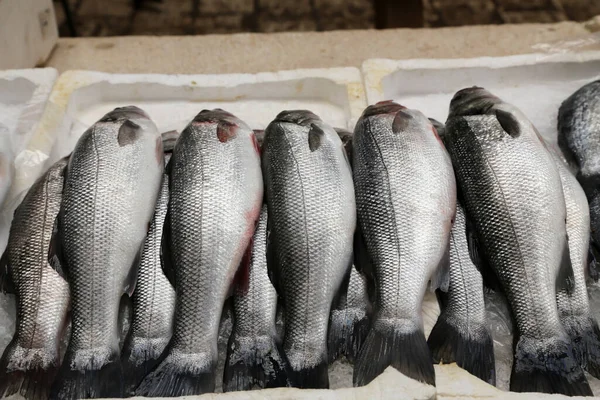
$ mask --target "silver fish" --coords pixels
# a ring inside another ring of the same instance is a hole
[[[267,208],[265,204],[262,209],[260,219],[253,237],[252,246],[248,269],[248,276],[242,284],[238,284],[234,290],[233,303],[234,323],[228,346],[227,357],[225,365],[223,387],[224,391],[250,390],[255,384],[262,388],[286,386],[286,382],[278,371],[282,371],[285,365],[279,352],[280,341],[276,329],[277,294],[268,276],[266,251],[267,243]]]
[[[472,261],[469,243],[469,236],[466,217],[462,205],[458,202],[456,214],[450,237],[449,285],[447,294],[438,294],[438,298],[442,298],[442,311],[428,338],[428,344],[435,362],[447,364],[454,362],[472,374],[495,386],[495,363],[493,341],[488,325],[484,297],[483,278],[477,267]]]
[[[65,158],[52,165],[47,172],[35,182],[15,212],[10,231],[8,244],[3,260],[6,264],[0,273],[0,280],[10,284],[17,299],[17,325],[15,334],[0,360],[0,397],[6,397],[18,392],[28,400],[44,400],[48,398],[50,387],[60,364],[59,348],[66,324],[69,301],[69,288],[60,264],[56,258],[55,249],[52,242],[55,237],[55,221],[59,211],[62,197],[64,174],[69,158]]]
[[[595,261],[589,265],[589,271],[590,277],[597,281],[600,277],[600,79],[585,85],[574,93],[561,104],[558,115],[558,144],[565,155],[571,166],[575,168],[577,177],[586,194],[589,204],[591,223],[591,250]]]
[[[201,111],[181,134],[173,152],[168,168],[170,197],[164,231],[163,252],[167,275],[174,284],[177,297],[173,335],[157,366],[139,385],[135,394],[151,397],[194,395],[214,391],[218,352],[218,336],[222,310],[240,263],[252,237],[262,202],[263,188],[258,147],[255,136],[246,124],[231,114],[219,109]]]
[[[143,246],[135,290],[132,297],[133,309],[133,316],[130,330],[122,350],[122,358],[125,380],[125,393],[133,393],[138,384],[154,367],[171,337],[175,304],[175,291],[162,269],[161,246],[164,222],[167,212],[169,198],[168,177],[165,172],[156,205],[152,222]],[[165,164],[169,162],[176,141],[179,135],[176,131],[162,133]]]
[[[12,149],[11,137],[8,128],[4,127],[0,122],[0,205],[2,205],[11,187],[14,176],[14,157]]]
[[[591,391],[582,370],[575,359],[572,344],[559,319],[556,302],[556,290],[566,287],[573,274],[567,241],[565,201],[558,170],[533,126],[520,111],[481,88],[473,87],[457,92],[451,102],[445,137],[464,200],[465,210],[473,223],[483,257],[499,279],[511,307],[518,333],[510,387],[512,391],[559,393],[571,395],[592,395]]]
[[[353,380],[356,387],[370,382],[391,365],[407,376],[429,384],[435,384],[435,375],[430,354],[423,331],[422,304],[428,282],[437,289],[447,278],[448,248],[451,228],[456,208],[456,186],[450,158],[430,121],[421,113],[388,101],[367,107],[355,127],[353,146],[353,166],[358,216],[356,258],[362,258],[370,262],[357,264],[371,267],[365,272],[375,280],[376,297],[370,331],[356,361]]]
[[[561,180],[566,206],[566,228],[571,262],[573,270],[574,286],[570,291],[565,288],[557,292],[557,305],[561,321],[572,341],[581,364],[589,373],[596,377],[600,377],[600,331],[597,323],[591,315],[586,282],[586,276],[588,261],[588,254],[590,235],[590,214],[587,200],[583,189],[560,156],[553,149],[549,149],[557,166]]]
[[[329,352],[329,363],[331,364],[341,356],[345,356],[350,361],[354,361],[368,332],[369,324],[369,315],[371,311],[371,306],[369,302],[368,284],[366,278],[358,269],[353,266],[350,271],[349,275],[345,278],[332,308],[330,319],[328,348]],[[352,144],[353,134],[343,128],[334,128],[341,140],[350,164],[352,160]]]
[[[269,217],[268,265],[273,283],[282,299],[284,309],[285,329],[283,349],[287,363],[286,374],[291,386],[303,388],[325,388],[329,387],[328,370],[327,332],[331,305],[344,277],[348,272],[352,262],[352,241],[356,220],[351,170],[341,142],[336,132],[312,112],[304,110],[282,111],[267,128],[263,145],[263,168]]]
[[[61,259],[70,286],[72,303],[72,331],[65,358],[51,392],[51,398],[71,399],[124,396],[123,373],[120,361],[119,335],[119,307],[121,296],[125,293],[130,295],[134,288],[141,248],[149,228],[161,183],[164,162],[162,141],[155,125],[140,108],[129,106],[116,109],[107,114],[84,133],[76,144],[68,165],[62,204],[59,216],[59,241],[62,255]]]

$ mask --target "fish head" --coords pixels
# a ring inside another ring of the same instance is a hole
[[[460,90],[454,95],[450,103],[449,115],[448,118],[459,116],[463,116],[489,114],[491,109],[502,102],[502,100],[481,87],[474,86]]]
[[[103,116],[97,123],[102,124],[112,124],[117,126],[117,139],[120,146],[124,146],[132,144],[144,137],[148,139],[156,140],[157,144],[157,148],[160,147],[160,154],[162,154],[162,143],[158,137],[158,131],[154,123],[146,112],[135,106],[125,106],[123,107],[118,107]]]
[[[290,145],[299,149],[307,149],[311,152],[315,152],[322,148],[331,148],[331,146],[343,147],[337,132],[330,126],[324,122],[316,115],[310,111],[306,110],[287,110],[279,113],[275,119],[267,128],[265,132],[265,142],[269,142],[275,138],[284,136]]]
[[[445,131],[445,125],[442,123],[432,118],[429,118],[429,120],[433,126],[436,130],[439,136],[443,138]]]
[[[162,140],[163,144],[163,149],[165,153],[172,153],[172,152],[179,137],[180,133],[176,130],[170,130],[172,131],[163,132],[161,135]]]
[[[128,120],[151,119],[146,112],[136,106],[130,105],[131,106],[118,107],[106,114],[98,122],[115,122]]]
[[[257,142],[253,132],[246,123],[232,114],[220,108],[217,108],[212,110],[203,110],[192,120],[191,125],[200,128],[207,128],[206,132],[213,132],[216,127],[216,135],[219,142],[226,143],[235,138],[242,137],[253,138],[253,142]],[[254,143],[256,148],[258,143]]]

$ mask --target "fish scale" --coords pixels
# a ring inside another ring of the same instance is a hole
[[[162,156],[162,142],[155,125],[141,109],[130,106],[116,109],[106,115],[83,134],[77,143],[69,163],[59,221],[60,249],[71,291],[72,307],[72,331],[65,359],[52,390],[51,397],[61,399],[98,397],[118,397],[123,395],[123,372],[120,364],[119,331],[119,307],[121,296],[127,291],[130,295],[134,286],[141,247],[149,227],[160,186],[164,162]]]
[[[440,268],[445,262],[451,226],[456,207],[456,188],[450,159],[429,120],[417,110],[411,110],[392,102],[382,102],[367,108],[356,125],[353,143],[353,167],[360,241],[354,252],[366,253],[368,264],[357,263],[358,267],[367,268],[367,275],[374,277],[376,293],[371,328],[356,360],[353,379],[356,386],[366,385],[391,365],[409,377],[435,385],[435,374],[424,334],[421,308],[427,284],[431,280],[439,284]]]
[[[216,109],[199,113],[180,135],[169,164],[169,177],[170,197],[165,230],[166,239],[163,246],[164,257],[168,259],[167,268],[176,289],[177,302],[172,337],[158,365],[141,383],[136,391],[136,395],[157,396],[176,396],[198,394],[214,391],[217,359],[217,341],[222,308],[243,255],[252,236],[262,201],[262,184],[259,155],[254,146],[254,135],[247,125],[229,113]]]
[[[5,279],[11,282],[17,298],[17,327],[13,339],[6,349],[0,361],[0,398],[19,392],[26,398],[33,400],[42,400],[48,398],[48,391],[60,363],[59,352],[61,336],[66,325],[67,313],[69,301],[69,289],[61,268],[54,260],[50,261],[55,255],[51,243],[54,236],[54,227],[61,203],[65,169],[68,162],[67,158],[58,161],[34,183],[15,212],[5,254],[8,276],[2,276],[4,271],[0,271],[0,284]]]
[[[511,381],[511,391],[535,391],[576,395],[592,395],[584,374],[575,359],[572,345],[559,319],[556,301],[556,289],[568,287],[573,275],[567,240],[565,200],[558,170],[534,127],[520,111],[481,88],[474,87],[459,91],[452,100],[445,135],[446,144],[452,159],[467,213],[472,220],[486,262],[496,274],[506,294],[511,307],[518,331]]]
[[[268,267],[285,309],[285,331],[283,349],[288,365],[286,373],[291,385],[297,387],[328,387],[327,364],[327,333],[331,304],[343,278],[351,266],[352,236],[355,225],[355,209],[350,167],[346,159],[342,144],[336,132],[310,111],[284,111],[267,127],[263,144],[263,168],[269,217]]]

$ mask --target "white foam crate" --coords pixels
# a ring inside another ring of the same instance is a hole
[[[429,117],[445,122],[451,98],[457,90],[475,85],[483,87],[502,99],[519,107],[530,119],[545,138],[554,144],[556,140],[556,123],[558,108],[563,100],[584,84],[600,78],[600,51],[593,52],[554,54],[535,54],[501,57],[489,57],[466,59],[424,59],[402,60],[374,59],[366,60],[362,66],[368,103],[372,104],[384,100],[394,100],[407,107],[418,109]]]
[[[221,108],[231,112],[246,122],[254,129],[264,129],[280,111],[287,109],[310,109],[334,127],[352,128],[366,104],[360,71],[356,68],[334,68],[285,71],[273,73],[215,75],[112,74],[88,71],[67,71],[60,76],[50,97],[50,105],[28,148],[29,154],[37,158],[19,167],[13,188],[14,196],[26,190],[49,165],[70,152],[83,132],[107,112],[119,106],[134,104],[145,110],[155,122],[161,132],[174,129],[182,130],[201,109]]]

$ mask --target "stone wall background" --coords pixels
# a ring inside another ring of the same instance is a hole
[[[77,36],[154,35],[179,35],[248,32],[307,31],[404,27],[434,27],[482,24],[539,22],[555,22],[567,20],[583,21],[600,14],[600,0],[63,0],[68,2]],[[61,1],[54,0],[61,36],[71,36]]]

